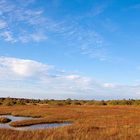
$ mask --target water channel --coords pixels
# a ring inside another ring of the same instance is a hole
[[[16,121],[24,120],[33,119],[32,117],[23,117],[8,115],[1,115],[0,117],[5,117],[11,119],[11,120],[12,121],[8,123],[0,123],[0,128],[8,128],[16,130],[28,130],[37,129],[41,129],[50,128],[64,126],[72,124],[70,122],[58,123],[54,123],[46,124],[48,123],[42,124],[36,124],[28,126],[20,127],[13,127],[9,125],[10,123]]]

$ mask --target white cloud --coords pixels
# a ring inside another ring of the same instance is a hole
[[[105,83],[102,85],[106,88],[115,88],[117,86],[115,84],[109,83]]]
[[[47,72],[50,67],[51,66],[45,65],[44,64],[31,60],[27,60],[14,58],[0,57],[0,74],[5,73],[5,77],[7,74],[11,76],[9,77],[10,79],[13,75],[22,78],[20,77],[26,78],[24,77],[29,77],[37,75],[36,77],[42,73],[42,72],[47,73]]]
[[[65,77],[68,79],[71,80],[77,80],[81,78],[79,75],[69,75]]]
[[[5,92],[5,96],[30,97],[34,98],[33,97],[35,96],[39,98],[69,98],[67,97],[76,98],[92,99],[94,98],[98,99],[127,98],[139,98],[140,96],[140,87],[139,85],[135,86],[121,85],[111,83],[107,83],[99,82],[91,77],[88,77],[76,74],[72,74],[59,70],[59,71],[53,66],[52,66],[38,62],[38,61],[22,59],[7,57],[0,57],[0,96],[2,96]]]

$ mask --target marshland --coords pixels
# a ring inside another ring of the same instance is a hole
[[[100,101],[90,100],[86,101],[80,100],[73,100],[69,99],[65,100],[37,100],[27,99],[5,98],[1,98],[0,113],[1,116],[9,116],[22,117],[18,120],[15,120],[8,123],[12,128],[0,128],[0,134],[1,140],[34,140],[69,140],[73,139],[78,140],[133,140],[139,140],[140,136],[140,117],[139,119],[140,111],[140,107],[138,104],[139,100],[130,100]],[[27,127],[27,126],[31,126],[39,124],[54,124],[68,123],[70,124],[66,125],[42,128],[35,129],[23,129]],[[13,128],[23,128],[18,130]]]

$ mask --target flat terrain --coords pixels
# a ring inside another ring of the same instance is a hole
[[[140,140],[140,106],[104,106],[82,105],[67,105],[62,106],[54,105],[19,105],[15,106],[0,106],[0,114],[9,114],[19,116],[26,116],[39,117],[32,120],[29,120],[13,122],[11,125],[16,127],[19,126],[23,126],[33,124],[45,123],[62,122],[68,121],[73,122],[71,126],[65,126],[57,128],[51,128],[42,130],[20,131],[0,128],[0,140]]]

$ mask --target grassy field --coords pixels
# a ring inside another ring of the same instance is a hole
[[[140,140],[140,106],[104,106],[82,105],[66,105],[62,106],[54,105],[20,105],[18,106],[0,106],[0,114],[11,114],[17,116],[26,116],[39,117],[32,120],[19,121],[11,123],[12,126],[23,126],[33,124],[45,123],[62,122],[68,121],[73,122],[72,125],[55,128],[40,130],[24,131],[20,131],[0,128],[0,140]]]

